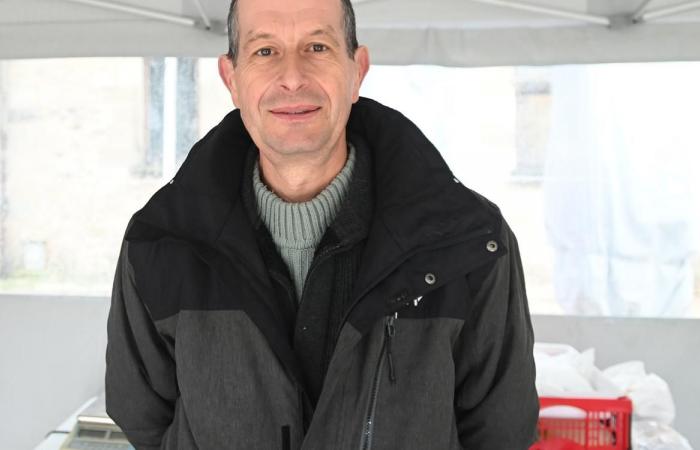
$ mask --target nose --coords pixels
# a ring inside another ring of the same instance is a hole
[[[279,80],[280,86],[284,89],[293,92],[298,90],[305,86],[307,80],[303,62],[300,57],[295,54],[288,54],[282,59],[280,69]]]

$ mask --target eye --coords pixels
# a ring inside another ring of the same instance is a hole
[[[322,52],[328,49],[328,47],[324,44],[313,44],[312,46],[312,50],[315,52]]]
[[[261,48],[255,52],[255,55],[262,56],[269,56],[272,54],[272,50],[269,48]]]

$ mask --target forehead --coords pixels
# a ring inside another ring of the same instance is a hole
[[[338,33],[342,24],[342,9],[341,0],[238,0],[237,7],[238,25],[241,37],[245,40],[247,34],[251,33],[284,31],[287,27],[301,28],[310,30],[315,29],[321,29],[332,30]]]

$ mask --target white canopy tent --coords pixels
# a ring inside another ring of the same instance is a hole
[[[360,43],[369,46],[372,64],[434,64],[469,67],[511,65],[587,64],[621,62],[700,61],[700,0],[354,0]],[[229,0],[0,0],[0,59],[109,56],[216,56],[228,50],[225,25]],[[23,381],[8,403],[0,406],[0,418],[45,419],[32,432],[41,437],[53,424],[47,419],[75,396],[100,387],[95,383],[104,367],[95,366],[91,353],[46,383],[45,367],[57,367],[65,362],[52,360],[67,345],[80,349],[86,335],[101,336],[82,327],[105,323],[106,304],[88,299],[65,298],[63,303],[39,297],[43,306],[27,303],[25,298],[13,299],[15,309],[33,320],[17,320],[17,313],[0,314],[0,319],[12,317],[24,332],[14,339],[29,343],[18,350],[11,345],[4,354],[19,355],[7,375]],[[695,424],[699,412],[693,394],[697,389],[696,367],[678,357],[698,335],[696,324],[686,320],[667,322],[644,319],[633,321],[586,318],[539,317],[541,339],[569,339],[578,346],[598,344],[607,362],[620,362],[622,355],[649,360],[649,367],[656,368],[674,386],[678,409],[678,428],[694,442],[700,442],[700,433]],[[50,395],[56,408],[40,407],[22,397],[28,393]],[[175,127],[171,107],[166,114],[168,133]],[[174,160],[166,159],[163,173],[171,173]],[[609,332],[617,326],[624,330],[612,339]],[[35,346],[38,357],[25,358]],[[631,87],[625,90],[628,99],[634,98]],[[165,144],[173,159],[172,141]],[[62,325],[59,331],[48,329],[54,324]],[[21,428],[31,441],[34,435]],[[648,343],[638,336],[651,336]],[[627,124],[635,118],[623,117]]]
[[[675,0],[356,0],[355,4],[360,42],[370,47],[373,62],[379,64],[438,64],[452,66],[535,65],[584,63],[700,60],[700,1]],[[138,2],[134,0],[0,0],[0,59],[87,56],[215,56],[226,51],[225,24],[228,0],[153,0]]]

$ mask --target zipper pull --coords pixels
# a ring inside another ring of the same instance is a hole
[[[398,315],[398,311],[393,315],[388,317],[386,321],[385,333],[386,341],[386,346],[389,368],[389,378],[392,384],[396,382],[396,377],[395,370],[393,362],[392,353],[392,342],[395,335],[395,327],[394,322]]]

